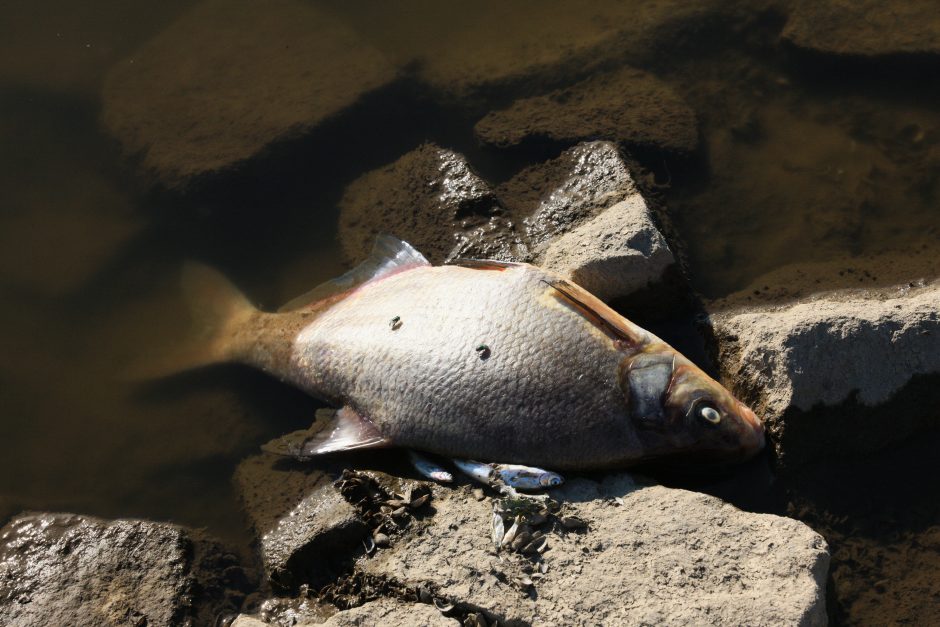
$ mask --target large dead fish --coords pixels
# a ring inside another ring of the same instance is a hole
[[[236,361],[255,366],[339,407],[334,424],[303,444],[298,453],[305,456],[370,447],[397,446],[449,456],[505,463],[537,464],[559,469],[586,469],[630,465],[659,458],[737,460],[754,454],[764,446],[763,428],[753,412],[668,344],[627,320],[579,286],[530,264],[470,260],[436,268],[408,244],[386,236],[379,238],[372,256],[357,268],[270,313],[257,310],[221,275],[205,267],[189,267],[183,282],[198,311],[206,318],[209,341],[189,356],[187,366]]]

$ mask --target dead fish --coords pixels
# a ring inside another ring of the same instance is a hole
[[[305,294],[272,313],[257,310],[228,280],[209,268],[191,265],[184,271],[184,283],[207,341],[182,348],[182,356],[163,366],[162,371],[235,361],[255,366],[340,408],[332,425],[297,445],[296,454],[304,457],[340,451],[393,445],[447,456],[566,469],[585,469],[624,466],[659,458],[732,461],[748,457],[764,447],[764,432],[754,413],[682,355],[654,335],[625,319],[586,290],[558,275],[528,264],[471,260],[435,267],[406,242],[382,235],[369,259],[352,271]]]

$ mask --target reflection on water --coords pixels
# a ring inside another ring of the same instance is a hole
[[[697,291],[711,298],[750,288],[792,264],[822,262],[862,267],[875,284],[936,274],[940,233],[937,215],[940,162],[940,115],[937,84],[885,73],[817,76],[777,41],[783,18],[771,10],[738,20],[699,21],[706,8],[676,2],[594,3],[546,10],[543,3],[491,3],[457,7],[437,2],[319,4],[382,53],[404,78],[398,86],[380,91],[313,134],[230,178],[185,195],[152,189],[122,158],[119,146],[99,125],[101,85],[109,69],[179,17],[191,3],[179,1],[146,7],[104,0],[79,5],[50,1],[9,5],[0,32],[0,362],[0,517],[25,509],[68,510],[115,516],[146,516],[208,526],[218,534],[241,539],[243,532],[229,478],[236,463],[270,437],[308,424],[318,403],[257,374],[233,367],[143,388],[123,375],[126,366],[173,341],[189,324],[177,291],[177,269],[185,259],[200,258],[225,270],[258,301],[269,308],[344,270],[334,238],[337,202],[348,182],[427,140],[464,152],[490,180],[503,180],[531,161],[557,155],[564,146],[537,145],[509,153],[481,149],[472,137],[473,124],[489,111],[627,61],[655,74],[688,102],[698,116],[702,142],[696,154],[679,156],[647,151],[634,155],[657,182],[668,181],[667,211]],[[856,285],[856,277],[835,273],[832,285]],[[660,39],[670,23],[677,39]]]

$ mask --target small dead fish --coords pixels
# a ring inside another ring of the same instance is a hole
[[[532,467],[515,464],[499,464],[495,466],[496,475],[506,484],[521,490],[535,490],[559,486],[565,481],[559,474]]]
[[[322,399],[342,405],[332,423],[291,449],[299,457],[374,447],[399,446],[455,458],[471,458],[560,469],[589,469],[631,465],[652,459],[677,458],[730,462],[751,456],[764,446],[764,431],[754,413],[682,355],[654,335],[627,320],[584,289],[558,275],[528,264],[493,261],[460,261],[435,268],[409,244],[384,235],[378,238],[372,256],[352,271],[293,300],[274,313],[259,311],[221,275],[205,267],[189,266],[184,273],[184,289],[190,296],[202,339],[180,347],[178,356],[151,367],[151,372],[166,374],[213,363],[238,362],[255,366]]]

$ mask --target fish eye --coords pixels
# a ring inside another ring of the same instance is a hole
[[[719,424],[721,420],[720,412],[714,407],[708,404],[702,404],[696,408],[696,414],[705,421],[713,425]]]

